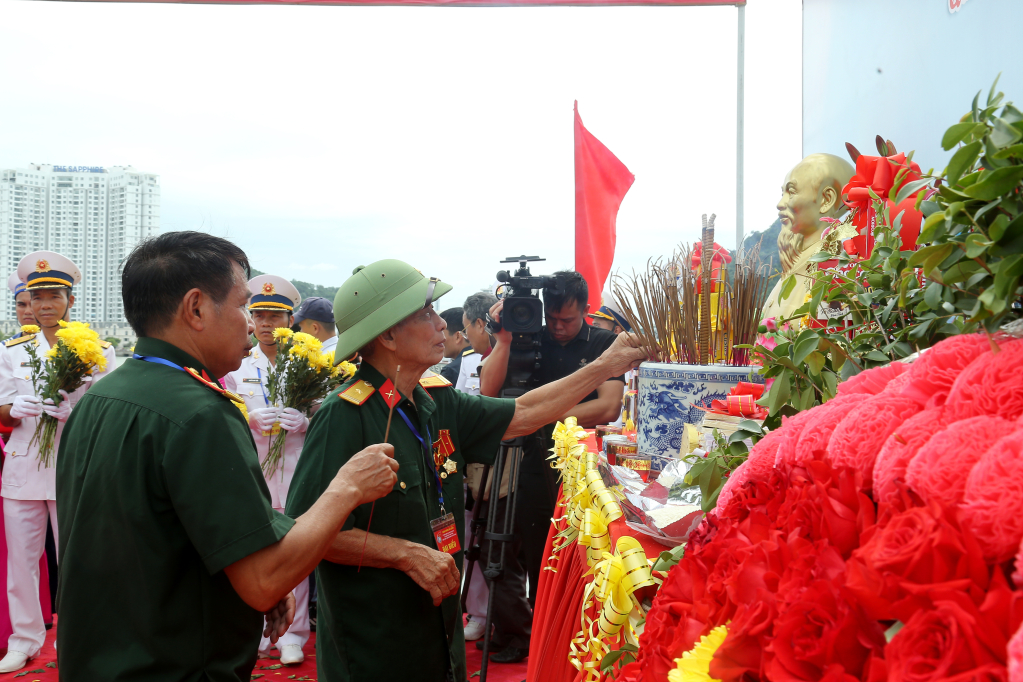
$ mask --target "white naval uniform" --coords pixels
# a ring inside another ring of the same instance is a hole
[[[479,369],[482,362],[482,354],[473,352],[462,357],[459,374],[455,384],[455,388],[470,395],[480,395],[480,376]]]
[[[489,593],[487,584],[482,572],[483,565],[478,562],[474,568],[466,603],[466,613],[479,621],[484,622],[486,618]],[[480,377],[479,368],[482,362],[482,355],[478,353],[471,353],[462,357],[459,374],[455,385],[456,389],[470,395],[480,395]],[[470,525],[473,515],[471,511],[465,511],[465,535],[464,546],[469,546],[471,531]],[[481,476],[482,465],[474,464],[468,464],[467,472],[471,469],[478,469],[477,477]]]
[[[268,390],[267,381],[270,364],[268,358],[257,345],[243,360],[240,368],[224,377],[225,388],[243,397],[248,411],[268,406]],[[271,495],[272,507],[284,514],[288,491],[304,442],[305,432],[297,434],[288,432],[285,439],[283,465],[272,474],[264,476]],[[304,646],[310,635],[308,608],[309,592],[309,582],[307,577],[294,590],[296,605],[295,618],[288,631],[277,642],[278,649],[289,643]],[[252,435],[256,444],[259,461],[263,462],[268,454],[273,436],[266,432],[253,431]],[[261,652],[270,650],[270,639],[263,637],[259,646]]]
[[[34,657],[43,645],[46,633],[39,598],[40,559],[44,551],[47,516],[51,522],[55,543],[59,545],[56,509],[55,474],[55,458],[65,423],[58,423],[54,444],[54,465],[43,469],[37,459],[39,444],[30,445],[39,418],[24,418],[14,428],[7,444],[0,491],[2,496],[7,549],[7,597],[13,631],[7,648]],[[35,395],[29,363],[28,345],[35,343],[37,355],[42,359],[51,346],[41,332],[31,340],[6,347],[0,357],[0,405],[12,403],[17,395]],[[108,367],[69,395],[72,408],[91,385],[115,368],[114,348],[107,343],[104,352]]]
[[[321,353],[325,353],[334,351],[336,347],[338,341],[338,337],[335,333],[335,335],[326,340],[322,342]]]

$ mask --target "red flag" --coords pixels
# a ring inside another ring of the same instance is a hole
[[[636,178],[622,162],[583,126],[576,101],[574,123],[576,214],[575,241],[575,270],[582,274],[588,284],[590,312],[595,311],[600,307],[602,293],[613,261],[616,242],[616,219],[621,202]]]
[[[382,397],[389,408],[393,408],[400,401],[401,397],[399,393],[390,379],[387,379],[384,384],[380,387],[379,392]]]

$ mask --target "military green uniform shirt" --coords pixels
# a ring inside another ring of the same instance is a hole
[[[60,442],[56,475],[60,568],[58,599],[60,618],[59,666],[62,681],[248,681],[255,662],[262,626],[262,615],[244,603],[232,587],[223,568],[281,539],[295,522],[273,510],[250,432],[238,408],[228,399],[181,370],[132,358],[96,385],[76,404]],[[172,345],[144,337],[137,342],[136,353],[204,371],[196,360]]]
[[[316,570],[318,596],[317,661],[319,678],[325,682],[442,682],[450,664],[455,680],[466,680],[464,643],[458,596],[450,597],[434,608],[431,596],[404,573],[395,569],[361,568],[322,561]],[[413,394],[415,406],[405,398],[398,405],[424,438],[427,431],[435,442],[445,430],[455,448],[450,456],[458,470],[441,482],[446,510],[454,515],[459,538],[464,538],[463,475],[466,463],[492,463],[515,409],[514,401],[466,395],[449,386],[425,390],[418,385]],[[347,460],[366,446],[383,442],[389,409],[378,391],[359,406],[339,397],[345,386],[329,395],[311,423],[289,493],[287,512],[293,518],[309,510]],[[432,460],[395,410],[389,439],[399,463],[398,481],[391,493],[376,502],[370,532],[407,540],[437,549],[429,521],[441,516]],[[366,529],[370,511],[369,504],[358,507],[346,521],[343,530]],[[364,380],[378,388],[386,381],[374,367],[365,363],[353,381]],[[462,552],[453,557],[461,569]]]

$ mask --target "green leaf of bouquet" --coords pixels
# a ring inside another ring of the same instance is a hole
[[[993,145],[999,149],[1001,149],[1014,144],[1023,138],[1023,134],[1008,122],[995,116],[992,120],[993,124],[993,128],[990,134],[990,138]]]
[[[1023,144],[1017,144],[1005,148],[997,152],[994,157],[998,159],[1019,158],[1023,158]]]
[[[960,143],[964,139],[979,125],[971,120],[966,122],[958,123],[951,126],[947,129],[942,139],[942,146],[945,151],[951,150],[955,145]]]
[[[1000,168],[993,171],[981,181],[964,189],[964,194],[985,201],[990,201],[1015,189],[1023,177],[1023,166],[1012,166],[1005,168]]]
[[[900,188],[895,199],[895,204],[897,205],[915,193],[930,185],[930,179],[921,179],[907,183]]]
[[[796,275],[791,275],[786,278],[780,293],[780,300],[784,300],[791,294],[795,287],[796,283]]]
[[[956,151],[949,163],[946,170],[946,178],[950,184],[956,184],[962,176],[964,172],[970,169],[976,161],[979,155],[982,145],[978,140],[962,147]]]
[[[806,357],[811,353],[816,350],[820,342],[820,337],[815,330],[809,329],[800,333],[795,342],[793,360],[796,366],[802,364]]]

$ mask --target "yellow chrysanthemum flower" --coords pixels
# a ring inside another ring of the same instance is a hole
[[[51,358],[55,357],[56,356],[57,350],[56,346],[54,346],[44,353],[44,357]]]
[[[309,334],[302,332],[293,333],[293,343],[297,346],[302,346],[319,352],[322,347],[322,343],[315,337]]]
[[[289,339],[294,333],[291,329],[286,327],[284,328],[276,328],[273,333],[274,340]]]
[[[20,329],[22,333],[30,335],[40,333],[40,327],[36,325],[22,325]]]
[[[68,327],[68,323],[66,321],[62,320],[58,320],[58,325],[62,328],[64,328]]]
[[[339,374],[343,375],[346,379],[352,377],[357,371],[357,367],[352,363],[344,361],[335,366],[335,370],[337,370],[336,376]]]
[[[693,649],[684,653],[681,658],[675,660],[677,668],[668,672],[668,682],[721,682],[710,677],[709,666],[714,654],[727,637],[727,625],[722,625],[712,630],[707,635],[703,636]]]

